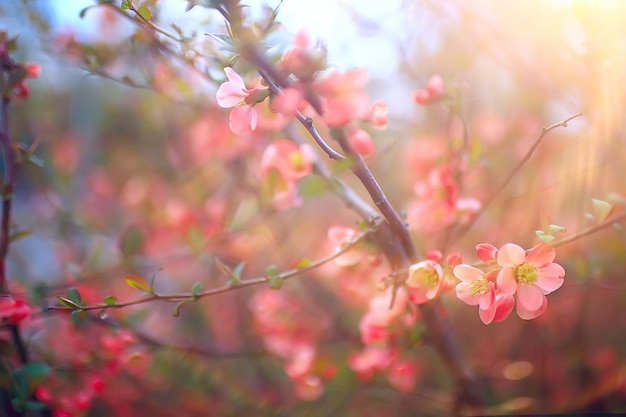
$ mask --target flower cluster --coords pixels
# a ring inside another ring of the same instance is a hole
[[[254,316],[256,330],[262,337],[267,350],[284,360],[284,371],[294,384],[295,392],[301,399],[312,400],[319,398],[323,393],[324,389],[323,380],[332,375],[333,371],[332,365],[320,365],[316,344],[320,334],[327,325],[318,316],[314,318],[308,316],[304,309],[294,298],[290,298],[285,292],[267,289],[256,293],[254,297],[250,300],[249,307]]]
[[[425,233],[433,232],[452,225],[456,222],[466,222],[481,208],[481,203],[477,199],[459,197],[459,188],[453,176],[452,169],[447,165],[433,169],[426,180],[417,183],[413,188],[417,197],[410,201],[406,209],[409,226]]]
[[[533,319],[544,313],[547,307],[546,295],[561,287],[564,281],[565,272],[562,266],[553,262],[556,256],[554,248],[547,244],[541,243],[526,252],[522,247],[509,242],[499,249],[487,243],[483,243],[476,246],[477,257],[486,264],[486,271],[464,264],[457,265],[454,269],[454,273],[462,282],[456,286],[456,296],[468,305],[478,305],[480,319],[485,324],[502,321],[507,318],[515,305],[520,318],[528,320]]]
[[[415,304],[423,304],[438,297],[442,291],[450,289],[453,285],[453,276],[452,269],[461,263],[461,256],[457,253],[452,253],[447,256],[444,263],[442,252],[435,250],[430,250],[426,255],[426,260],[417,263],[409,267],[408,276],[405,284],[410,301]]]
[[[368,311],[362,318],[359,325],[361,340],[365,345],[364,349],[351,355],[348,362],[349,367],[355,372],[358,378],[365,381],[370,379],[378,372],[385,372],[390,385],[399,391],[408,392],[414,388],[418,375],[418,369],[414,361],[409,361],[402,357],[398,348],[400,341],[406,337],[406,333],[415,323],[417,311],[411,305],[405,293],[401,291],[397,293],[394,305],[390,308],[391,295],[388,290],[384,295],[376,296],[371,300]]]
[[[424,89],[420,89],[416,90],[413,94],[413,98],[416,103],[421,104],[429,104],[439,100],[444,97],[444,85],[443,80],[440,75],[436,74],[429,79]]]
[[[298,146],[287,139],[275,141],[265,149],[261,162],[261,171],[262,175],[267,181],[268,186],[273,197],[274,205],[279,209],[284,209],[297,206],[302,203],[297,191],[297,181],[304,177],[312,171],[314,152],[313,148],[309,144],[305,144]]]

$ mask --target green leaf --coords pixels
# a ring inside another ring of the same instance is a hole
[[[139,8],[137,11],[140,16],[144,19],[149,21],[151,18],[152,14],[150,10],[146,7],[139,7]]]
[[[246,265],[246,263],[247,262],[243,261],[238,264],[235,267],[232,271],[233,276],[239,280],[241,279],[241,275]]]
[[[106,298],[105,296],[104,303],[107,305],[112,306],[116,304],[117,304],[117,299],[115,296],[109,295]]]
[[[238,281],[239,283],[239,278],[233,274],[233,273],[229,267],[222,262],[219,258],[215,257],[214,262],[217,268],[220,272],[228,277],[237,283]]]
[[[140,228],[136,226],[129,226],[126,230],[121,237],[119,246],[122,253],[125,257],[131,257],[137,254],[142,250],[144,242],[144,236]]]
[[[303,258],[296,263],[295,268],[305,268],[309,266],[312,262],[309,258]]]
[[[159,268],[153,273],[150,279],[150,283],[149,287],[152,289],[156,288],[155,287],[156,275],[157,277],[158,272],[162,271],[163,269],[164,268]]]
[[[172,316],[177,318],[178,317],[180,316],[180,312],[182,308],[183,307],[187,304],[193,301],[190,299],[186,299],[177,303],[174,307],[172,311]]]
[[[93,7],[95,6],[89,6],[80,10],[79,14],[79,18],[82,19],[85,17],[87,11]]]
[[[277,265],[271,265],[267,267],[265,271],[265,277],[269,279],[270,279],[274,278],[278,276],[278,268],[275,266]]]
[[[67,298],[59,296],[56,296],[57,300],[62,306],[70,308],[75,310],[79,310],[83,308],[82,307],[71,300]]]
[[[301,179],[298,183],[298,189],[301,195],[306,198],[310,198],[322,195],[330,190],[330,187],[327,181],[318,176],[308,175]]]
[[[32,233],[31,230],[25,229],[26,230],[17,231],[11,234],[9,239],[11,243],[12,242],[18,240],[21,238],[29,236]]]
[[[204,288],[202,283],[198,282],[196,282],[193,286],[191,292],[192,297],[197,297],[197,296]]]
[[[127,276],[125,279],[126,284],[134,288],[147,293],[151,294],[154,292],[145,279],[141,277],[137,276]]]
[[[333,167],[332,168],[332,173],[335,174],[339,174],[346,171],[350,170],[351,168],[354,164],[354,160],[350,157],[346,157],[346,158],[335,163]]]
[[[282,287],[284,280],[282,277],[278,276],[273,276],[269,281],[269,287],[274,290],[278,290]]]
[[[535,231],[535,232],[541,242],[548,243],[554,240],[555,239],[553,235],[547,234],[540,230]]]
[[[121,10],[124,11],[129,10],[129,5],[128,0],[122,0],[120,7]]]
[[[202,251],[206,248],[207,243],[207,239],[202,231],[199,227],[190,227],[187,231],[187,242],[190,248],[194,253],[198,253]]]
[[[67,299],[68,299],[75,303],[79,305],[83,305],[82,297],[78,289],[74,287],[72,287],[67,290]]]
[[[236,231],[240,229],[248,223],[259,211],[259,205],[258,201],[256,197],[249,197],[242,200],[232,216],[228,227],[232,230]]]
[[[595,218],[598,223],[601,223],[605,221],[611,213],[613,209],[613,204],[607,202],[602,200],[596,199],[591,199],[592,203],[593,213]]]
[[[550,224],[548,228],[550,234],[553,235],[556,233],[562,233],[567,231],[567,229],[565,227],[557,225],[551,224]]]

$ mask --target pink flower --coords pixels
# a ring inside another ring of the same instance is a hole
[[[416,304],[423,304],[437,297],[441,291],[443,283],[443,269],[437,262],[430,260],[426,260],[413,265],[409,269],[409,276],[405,283],[407,287],[410,300]]]
[[[343,226],[333,226],[328,229],[327,236],[329,240],[334,246],[335,253],[336,252],[342,249],[358,236],[358,230]],[[345,267],[356,265],[363,259],[364,255],[363,251],[357,248],[352,247],[334,259],[334,261],[337,265]]]
[[[387,371],[388,380],[391,386],[397,390],[403,392],[411,392],[415,386],[417,378],[417,366],[412,362],[404,360],[397,360],[390,365]]]
[[[355,150],[360,154],[366,156],[372,154],[374,151],[374,144],[372,139],[369,133],[364,130],[357,127],[351,126],[348,130],[347,134],[347,138],[350,143]]]
[[[386,103],[383,99],[378,99],[373,102],[365,120],[370,122],[375,128],[381,130],[386,128],[387,124],[387,120],[388,108]]]
[[[316,90],[322,98],[324,108],[322,116],[325,122],[331,127],[342,126],[356,119],[362,120],[366,118],[370,109],[370,102],[368,96],[363,90],[366,83],[367,75],[365,69],[354,69],[342,74],[337,71],[331,73],[328,77],[321,81],[317,82],[314,86]]]
[[[481,243],[475,246],[476,253],[479,259],[483,262],[488,265],[493,264],[496,262],[497,251],[496,247],[488,243]]]
[[[303,400],[312,401],[320,398],[324,391],[324,386],[320,378],[316,375],[308,375],[293,381],[295,382],[294,389],[296,394],[299,398]]]
[[[429,174],[427,180],[416,183],[414,189],[417,198],[412,200],[407,207],[407,216],[410,227],[415,228],[423,232],[430,233],[449,226],[456,222],[462,222],[480,208],[480,202],[474,199],[458,198],[458,187],[454,179],[451,168],[447,165],[433,169]]]
[[[489,280],[487,274],[481,270],[469,265],[462,264],[454,267],[453,271],[455,276],[463,282],[456,285],[456,293],[458,298],[465,303],[469,305],[479,305],[479,315],[483,324],[488,324],[492,322],[495,316],[496,310],[496,306],[495,302],[496,296],[495,283]]]
[[[312,147],[308,144],[304,144],[299,146],[288,140],[285,139],[281,140],[276,140],[265,149],[261,161],[261,170],[263,174],[267,174],[271,169],[276,169],[286,181],[296,181],[309,174],[312,170],[312,166],[315,153]]]
[[[375,372],[384,370],[389,366],[393,359],[395,354],[391,349],[367,346],[363,351],[351,355],[348,360],[348,366],[355,372],[361,380],[366,380],[372,377]]]
[[[0,296],[0,324],[4,324],[8,323],[15,324],[29,317],[31,313],[31,309],[23,298],[15,298],[8,296]]]
[[[438,74],[434,74],[429,80],[426,85],[424,89],[420,89],[416,90],[413,94],[413,98],[416,103],[421,104],[427,104],[431,103],[440,99],[444,96],[444,86],[442,78]]]
[[[261,162],[261,172],[266,179],[269,189],[273,197],[275,207],[281,210],[297,206],[302,202],[297,190],[297,181],[311,172],[314,152],[311,146],[307,144],[299,146],[287,140],[277,140],[267,147],[263,154]]]
[[[217,103],[220,107],[227,108],[232,108],[229,120],[231,129],[234,133],[241,134],[250,130],[254,131],[257,125],[258,115],[254,105],[261,102],[270,95],[268,90],[264,88],[256,88],[248,89],[243,80],[232,68],[226,67],[224,70],[228,79],[229,80],[220,85],[216,94]]]
[[[367,345],[384,344],[390,339],[392,332],[391,328],[394,323],[399,322],[405,310],[406,304],[406,297],[403,292],[398,292],[393,307],[390,309],[390,294],[388,293],[374,298],[370,301],[369,310],[362,318],[359,324],[359,328],[362,342]]]
[[[293,117],[298,109],[302,106],[304,94],[298,88],[286,88],[281,90],[279,94],[273,97],[271,101],[271,109],[287,117]]]
[[[509,243],[501,247],[497,255],[497,264],[502,267],[498,274],[497,281],[498,288],[505,293],[512,295],[517,293],[517,310],[520,317],[526,319],[533,318],[545,311],[547,304],[546,295],[561,287],[565,273],[561,265],[553,262],[555,258],[555,250],[544,242],[532,248],[527,255],[523,248],[515,244]]]
[[[311,41],[309,36],[305,31],[301,30],[296,33],[292,42],[293,47],[286,51],[278,62],[278,66],[281,70],[294,75],[299,79],[305,81],[312,79],[314,74],[324,68],[325,55],[325,51],[311,48]]]

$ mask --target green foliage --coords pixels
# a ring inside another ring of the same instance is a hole
[[[119,246],[122,253],[125,257],[131,257],[138,254],[142,250],[144,243],[144,237],[143,233],[139,227],[135,226],[130,226],[124,232],[121,237]]]
[[[151,287],[145,279],[139,276],[127,276],[125,279],[126,284],[131,287],[137,289],[141,291],[149,294],[153,294],[154,292],[153,288]]]

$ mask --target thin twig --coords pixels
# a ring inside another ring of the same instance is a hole
[[[560,247],[582,238],[588,236],[601,230],[622,222],[626,220],[626,213],[622,213],[622,214],[607,220],[599,224],[586,229],[566,238],[561,239],[557,241],[548,244],[554,247]]]
[[[553,130],[560,127],[567,127],[569,122],[572,120],[582,116],[581,112],[569,117],[562,121],[543,128],[541,133],[524,156],[509,173],[509,174],[496,190],[491,193],[483,203],[479,211],[478,210],[470,220],[459,227],[453,238],[448,241],[448,245],[452,245],[454,243],[475,224],[478,219],[493,202],[496,198],[509,184],[514,177],[519,173],[522,168],[530,159],[533,155],[535,151],[547,134]]]
[[[164,295],[154,293],[144,297],[113,304],[100,304],[80,306],[80,308],[75,308],[57,305],[48,307],[48,310],[82,310],[80,311],[115,309],[157,301],[169,302],[172,303],[187,300],[195,300],[212,296],[250,286],[268,283],[268,277],[264,276],[243,280],[236,283],[231,282],[223,286],[199,292],[195,295],[191,293],[176,293]],[[376,231],[381,224],[381,220],[379,219],[374,221],[363,231],[337,251],[332,254],[312,262],[306,266],[301,268],[292,269],[277,275],[276,278],[286,280],[310,271],[317,268],[322,265],[331,261],[344,253],[372,233]]]

